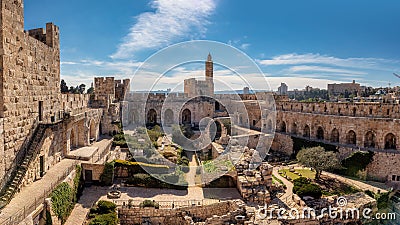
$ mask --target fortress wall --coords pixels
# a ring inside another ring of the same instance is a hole
[[[34,125],[39,119],[40,113],[43,121],[50,121],[51,116],[56,116],[60,110],[60,61],[59,38],[59,28],[51,23],[46,24],[46,29],[38,29],[26,32],[24,30],[23,2],[20,0],[15,1],[11,0],[3,0],[1,6],[1,21],[2,31],[0,35],[2,45],[0,50],[4,53],[1,57],[1,65],[2,112],[0,116],[4,117],[4,151],[0,157],[3,161],[1,165],[0,171],[8,171],[10,168],[15,157]]]

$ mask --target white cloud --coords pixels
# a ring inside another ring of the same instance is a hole
[[[151,7],[155,9],[155,12],[148,12],[140,14],[137,18],[137,22],[130,28],[130,32],[124,39],[122,43],[118,46],[118,50],[110,57],[115,58],[126,58],[130,57],[139,51],[149,49],[156,49],[167,46],[177,40],[181,40],[184,38],[195,38],[204,34],[206,30],[206,25],[209,24],[208,18],[214,11],[216,7],[214,0],[153,0],[151,3]]]
[[[365,69],[371,69],[384,70],[391,71],[396,69],[394,68],[399,68],[400,61],[396,60],[377,58],[339,58],[331,56],[310,53],[306,54],[299,54],[294,53],[290,54],[287,54],[276,56],[271,59],[257,60],[259,64],[267,66],[282,65],[289,65],[312,64],[322,64],[343,67],[347,67]]]
[[[252,44],[246,43],[242,43],[244,44],[241,44],[240,48],[243,50],[247,50],[250,46]]]
[[[294,66],[289,68],[288,70],[291,72],[315,72],[332,73],[336,73],[343,74],[343,76],[349,75],[353,76],[366,75],[367,73],[359,71],[353,70],[344,69],[328,67],[316,66],[301,65],[299,66]]]

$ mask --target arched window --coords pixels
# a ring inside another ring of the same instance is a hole
[[[375,139],[375,135],[372,131],[368,131],[365,136],[364,147],[369,148],[375,148],[375,144],[376,140]]]
[[[147,114],[147,122],[145,123],[149,124],[153,124],[157,123],[157,113],[154,109],[150,109]]]
[[[356,145],[356,133],[352,130],[351,130],[347,133],[346,138],[346,144],[355,145]]]
[[[295,123],[292,124],[291,132],[292,134],[297,135],[297,124]]]
[[[310,127],[307,125],[306,125],[303,130],[303,137],[311,138],[310,137]]]
[[[189,124],[190,126],[191,122],[191,111],[188,109],[186,109],[182,111],[182,124]]]
[[[339,141],[339,131],[335,128],[334,128],[331,133],[331,142],[338,143]]]
[[[386,135],[385,138],[385,149],[396,149],[396,138],[394,134],[390,133]]]
[[[324,131],[322,127],[318,127],[317,129],[316,138],[319,140],[323,140],[324,138]]]
[[[286,124],[283,120],[280,124],[279,131],[282,132],[286,132]]]
[[[164,113],[164,124],[167,125],[172,125],[174,121],[174,117],[173,112],[171,109],[167,109]]]

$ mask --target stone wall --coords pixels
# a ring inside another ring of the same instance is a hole
[[[129,208],[125,207],[118,209],[118,212],[121,225],[141,224],[143,218],[147,218],[154,224],[169,224],[173,225],[178,224],[191,224],[192,220],[196,220],[205,221],[209,218],[211,218],[215,215],[216,216],[221,216],[235,211],[241,207],[243,207],[240,201],[229,201],[225,202],[222,202],[211,205],[201,206],[196,206],[183,208],[173,209],[165,209],[143,208]]]
[[[385,182],[387,181],[391,181],[393,175],[398,176],[400,176],[399,166],[400,158],[400,154],[387,153],[383,152],[375,152],[372,163],[369,164],[366,169],[368,178],[374,180]]]
[[[35,159],[31,163],[25,175],[23,184],[21,185],[25,186],[39,179],[53,166],[59,162],[63,157],[63,150],[65,147],[65,135],[62,128],[62,124],[59,124],[57,127],[51,128],[46,129],[44,137],[39,145],[38,153]],[[41,157],[43,157],[43,172],[41,175],[40,160]]]
[[[370,103],[346,103],[328,102],[316,103],[318,102],[308,103],[294,102],[276,101],[276,107],[277,111],[286,111],[307,113],[329,115],[356,117],[384,118],[400,118],[400,105],[398,104]]]
[[[332,144],[339,144],[362,148],[383,149],[387,148],[387,142],[393,142],[395,149],[400,150],[400,146],[399,142],[400,138],[400,120],[395,119],[383,118],[357,117],[351,117],[335,115],[330,115],[284,111],[278,111],[277,118],[277,131],[283,133],[300,136],[322,141],[329,142]],[[354,143],[350,137],[350,133],[354,133]]]
[[[284,154],[288,156],[290,156],[294,153],[293,150],[293,142],[292,138],[288,135],[280,134],[281,133],[276,133],[273,141],[271,146],[271,150],[279,152]]]
[[[125,97],[126,94],[129,93],[130,89],[130,81],[129,79],[125,79],[123,80],[115,80],[115,99],[118,101],[124,101]]]
[[[62,108],[62,110],[66,112],[70,112],[72,114],[76,114],[81,112],[89,108],[89,104],[90,96],[89,94],[61,94]]]
[[[1,76],[1,98],[0,117],[4,117],[4,152],[0,157],[4,160],[1,166],[0,171],[5,171],[9,170],[16,154],[27,136],[35,121],[39,119],[40,112],[43,121],[50,121],[50,117],[58,114],[60,109],[60,100],[59,96],[60,88],[60,61],[59,38],[59,28],[51,23],[46,24],[46,29],[24,32],[24,25],[23,4],[22,0],[3,0],[1,6],[1,22],[2,31],[0,35],[1,43],[0,49],[3,53],[0,58]],[[32,37],[31,34],[39,38]]]
[[[86,182],[87,178],[85,176],[85,170],[92,171],[92,181],[100,181],[100,177],[103,172],[105,165],[101,164],[83,163],[82,164],[83,178]]]

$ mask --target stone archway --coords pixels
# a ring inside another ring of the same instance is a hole
[[[294,135],[297,135],[297,124],[294,122],[292,125],[291,129],[291,133]]]
[[[219,121],[215,120],[216,132],[215,136],[213,141],[218,140],[220,139],[222,135],[222,131],[223,127],[221,123]]]
[[[365,136],[364,145],[364,147],[369,148],[375,148],[376,144],[376,139],[375,135],[372,131],[368,131]]]
[[[303,137],[311,138],[310,137],[310,132],[311,134],[310,127],[307,125],[306,125],[303,130]]]
[[[99,128],[98,124],[93,120],[91,120],[90,123],[89,130],[89,134],[90,142],[94,142],[98,140]]]
[[[182,119],[181,117],[182,124],[187,125],[191,125],[191,111],[188,109],[184,109],[182,112]]]
[[[322,127],[320,126],[317,128],[316,137],[318,140],[324,140],[324,131]]]
[[[286,133],[286,123],[283,121],[282,120],[279,127],[279,131],[285,133]]]
[[[356,133],[352,130],[351,130],[347,133],[346,138],[346,144],[355,145],[356,145],[357,140],[356,137]]]
[[[334,128],[331,133],[331,142],[335,143],[339,143],[339,131],[335,128]]]
[[[150,109],[147,114],[147,119],[146,124],[155,125],[157,122],[157,114],[156,110],[152,109]]]
[[[137,114],[136,111],[132,110],[130,110],[129,113],[129,118],[128,116],[129,124],[137,124],[138,122]]]
[[[164,119],[163,124],[167,125],[168,126],[173,124],[174,122],[174,114],[172,110],[171,109],[167,109],[164,113]]]
[[[74,127],[68,132],[67,141],[67,148],[68,152],[73,150],[78,147],[78,137],[75,129]]]
[[[385,137],[385,144],[384,148],[387,149],[397,149],[396,142],[396,138],[394,134],[392,133],[388,133]]]

